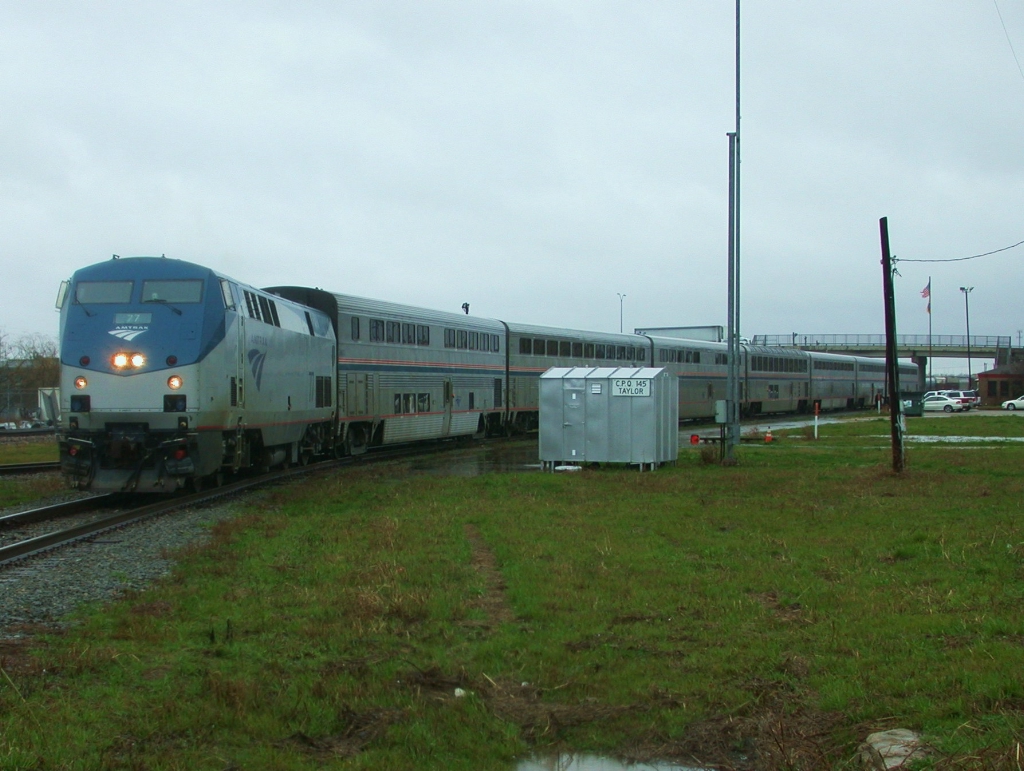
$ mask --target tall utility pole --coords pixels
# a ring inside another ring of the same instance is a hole
[[[905,457],[903,439],[903,424],[902,401],[900,397],[898,360],[897,355],[895,304],[893,281],[893,272],[887,224],[887,218],[883,217],[880,221],[880,229],[883,275],[883,287],[886,342],[886,361],[892,444],[893,470],[898,473],[904,471]]]
[[[968,390],[972,389],[971,353],[970,329],[969,320],[969,294],[975,287],[965,287],[961,286],[960,291],[964,293],[965,299],[966,328],[967,336],[967,349],[968,371]]]
[[[735,130],[727,134],[729,141],[729,207],[728,260],[728,358],[726,402],[728,431],[724,459],[729,463],[735,463],[735,448],[740,442],[740,414],[742,397],[740,382],[740,199],[740,0],[736,0],[735,19]]]
[[[627,294],[617,293],[620,301],[620,333],[624,332],[623,331],[623,301]]]

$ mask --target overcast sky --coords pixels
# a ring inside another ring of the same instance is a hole
[[[625,327],[725,324],[728,152],[726,133],[734,128],[734,4],[729,1],[436,0],[351,2],[1,2],[0,7],[0,252],[3,264],[0,331],[56,334],[55,291],[75,269],[119,255],[165,255],[207,265],[252,285],[294,284],[454,311],[468,301],[475,316],[617,332],[621,292]],[[878,219],[887,216],[893,253],[904,259],[952,259],[994,250],[1024,240],[1024,79],[1010,44],[1024,62],[1024,5],[1018,0],[745,1],[742,22],[742,334],[884,332]],[[971,285],[971,333],[1016,336],[1024,326],[1021,301],[1023,246],[990,257],[944,264],[900,263],[897,290],[899,332],[928,333],[928,318],[920,292],[932,276],[934,334],[964,334],[964,285]]]

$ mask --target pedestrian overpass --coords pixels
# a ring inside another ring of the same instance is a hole
[[[927,362],[933,358],[965,358],[992,359],[997,367],[1011,361],[1012,336],[920,335],[897,335],[897,358],[908,358],[918,365],[918,390],[926,391],[927,379]],[[886,354],[886,335],[854,334],[803,334],[793,333],[782,335],[755,335],[751,340],[752,345],[792,347],[810,351],[828,352],[884,358]]]

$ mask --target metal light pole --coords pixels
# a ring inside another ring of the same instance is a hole
[[[626,296],[626,294],[621,293],[617,293],[620,300],[620,333],[624,332],[623,331],[623,301]]]
[[[971,354],[970,332],[969,319],[969,294],[975,287],[965,287],[961,286],[959,290],[965,294],[965,311],[966,319],[967,341],[968,376],[968,390],[972,390]]]

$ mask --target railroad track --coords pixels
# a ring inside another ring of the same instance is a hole
[[[42,462],[24,463],[4,464],[0,465],[0,476],[8,475],[34,473],[38,473],[50,471],[56,471],[60,469],[60,464],[57,460],[50,462]]]
[[[364,465],[443,452],[463,448],[462,444],[449,442],[409,448],[396,448],[374,451],[365,455],[350,457],[280,470],[189,494],[161,496],[159,500],[153,501],[151,496],[110,494],[93,496],[78,500],[0,517],[0,529],[31,523],[50,521],[124,503],[128,508],[119,508],[115,513],[81,522],[67,528],[46,533],[0,546],[0,569],[25,558],[51,550],[70,543],[80,541],[188,506],[204,503],[251,489],[292,479],[308,473],[321,472],[353,465]],[[145,503],[137,505],[141,498]]]

